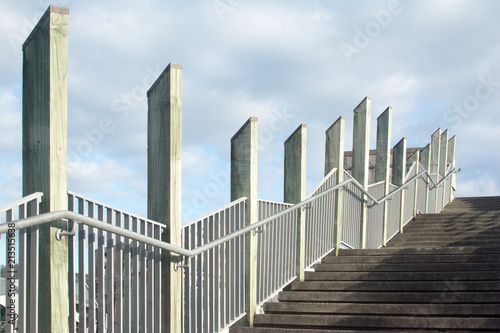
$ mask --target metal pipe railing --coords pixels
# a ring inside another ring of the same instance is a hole
[[[114,226],[104,222],[69,211],[57,211],[43,214],[15,221],[13,229],[17,230],[58,220],[71,220],[114,233],[115,234],[135,240],[181,255],[190,257],[197,255],[253,230],[257,229],[281,216],[285,215],[310,203],[350,183],[352,183],[357,187],[371,200],[377,204],[382,203],[402,190],[418,178],[426,175],[434,186],[438,187],[452,175],[457,172],[455,168],[436,184],[432,179],[426,170],[413,177],[408,181],[397,189],[378,200],[365,190],[353,177],[325,191],[313,196],[309,197],[303,201],[288,208],[274,215],[261,220],[257,222],[209,243],[191,250],[187,250],[161,241],[152,239],[146,236]],[[7,232],[9,228],[6,224],[0,224],[0,234]]]

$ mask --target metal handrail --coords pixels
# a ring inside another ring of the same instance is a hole
[[[6,205],[0,207],[0,213],[4,212],[19,206],[22,204],[29,202],[35,199],[42,199],[43,195],[43,192],[36,192],[29,195],[15,201]]]
[[[352,183],[357,187],[375,203],[380,204],[397,193],[402,190],[418,178],[426,175],[437,188],[453,174],[460,171],[453,169],[439,182],[435,184],[429,173],[425,170],[412,178],[397,189],[382,198],[378,200],[365,190],[353,177],[321,193],[307,198],[303,201],[288,208],[280,212],[218,239],[191,250],[189,250],[136,233],[83,215],[68,211],[56,211],[18,220],[10,223],[14,223],[14,227],[10,227],[5,223],[0,225],[0,234],[5,233],[10,229],[21,229],[58,220],[72,220],[77,223],[81,223],[107,231],[128,238],[135,240],[181,255],[190,257],[198,255],[230,240],[241,236],[248,232],[257,229],[281,216],[285,215],[314,201],[334,191],[344,187],[350,183]]]

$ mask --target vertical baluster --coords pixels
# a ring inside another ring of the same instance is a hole
[[[203,254],[199,254],[197,261],[197,269],[196,273],[197,277],[196,282],[197,291],[196,289],[197,297],[196,295],[197,303],[197,312],[196,310],[197,318],[197,323],[196,332],[203,332]],[[203,221],[201,220],[196,223],[196,234],[197,240],[196,245],[199,246],[203,244],[202,240],[203,232]]]
[[[220,319],[221,297],[220,299],[221,293],[220,294],[221,287],[220,281],[221,277],[221,268],[220,264],[221,260],[220,253],[221,246],[219,244],[214,250],[214,297],[215,304],[214,309],[214,328],[216,332],[219,332],[221,327]],[[220,239],[220,224],[221,216],[224,212],[219,212],[214,219],[214,223],[213,228],[214,228],[214,232],[213,239]]]
[[[140,255],[139,242],[134,240],[132,243],[131,258],[131,286],[130,290],[131,298],[130,312],[131,316],[131,323],[130,332],[139,332],[140,328],[139,325],[140,321],[139,296],[139,277],[140,273],[139,266],[139,257]],[[138,221],[137,217],[132,217],[132,232],[139,232]]]
[[[219,315],[221,328],[226,326],[225,315],[227,310],[226,297],[227,291],[226,286],[226,282],[227,278],[226,271],[227,258],[226,254],[227,242],[220,245],[220,272],[221,276],[220,283],[220,311]],[[222,213],[219,220],[219,229],[220,237],[225,236],[225,228],[224,224],[226,220],[228,209],[225,209]]]
[[[106,324],[106,313],[105,272],[105,238],[103,230],[99,228],[98,232],[97,241],[98,245],[96,262],[97,264],[97,288],[96,292],[97,300],[98,311],[97,316],[97,332],[104,332]],[[104,222],[104,210],[102,205],[97,205],[97,219]]]
[[[190,261],[189,269],[190,271],[190,298],[191,302],[190,311],[189,332],[195,332],[197,325],[198,316],[197,309],[197,305],[199,301],[196,294],[197,288],[197,266],[198,256],[194,256],[189,259]],[[190,248],[192,249],[196,247],[196,223],[190,225],[189,228]]]
[[[88,255],[88,288],[89,300],[88,333],[96,333],[96,257],[96,233],[94,227],[88,227],[88,235],[87,237],[88,241],[87,245]],[[89,201],[87,207],[88,212],[87,213],[90,218],[95,218],[95,214],[94,209],[95,204]]]
[[[226,260],[225,273],[225,285],[224,289],[226,290],[226,298],[225,305],[226,303],[225,320],[225,324],[229,323],[232,317],[230,315],[232,308],[231,296],[232,282],[233,284],[231,270],[232,260],[231,255],[233,239],[225,243],[225,256]],[[225,231],[225,235],[229,234],[230,229],[231,217],[232,208],[228,208],[226,216],[224,226]]]
[[[122,302],[123,310],[123,332],[131,332],[130,322],[131,324],[131,293],[130,295],[131,287],[131,253],[130,238],[124,238],[123,241],[122,252],[123,250],[123,304]],[[123,228],[126,230],[131,230],[130,225],[130,216],[124,213],[123,220]]]
[[[153,308],[155,296],[153,288],[154,284],[154,267],[153,263],[154,259],[153,247],[149,244],[147,247],[147,324],[148,332],[154,332],[154,315]],[[147,236],[152,239],[153,236],[153,228],[152,223],[146,221],[147,225]]]
[[[26,326],[27,316],[26,308],[27,292],[27,282],[26,267],[27,259],[26,238],[27,232],[26,228],[24,228],[19,230],[19,243],[18,276],[18,299],[19,303],[18,308],[18,312],[19,316],[18,321],[18,332],[26,332],[27,330]],[[19,219],[25,218],[27,214],[28,205],[23,204],[19,206]]]
[[[184,269],[183,282],[183,304],[182,302],[183,310],[183,332],[189,332],[189,325],[191,317],[191,310],[190,312],[192,302],[191,297],[191,285],[190,283],[191,267],[189,264],[191,258],[187,257],[186,260],[188,267]],[[190,226],[185,226],[182,230],[183,234],[182,239],[182,248],[191,249],[190,242],[190,232],[189,234]]]
[[[67,238],[68,246],[68,264],[69,268],[68,277],[69,304],[69,330],[71,333],[76,332],[76,274],[75,270],[76,266],[75,260],[76,244],[75,245],[76,236],[72,236]],[[72,194],[68,194],[68,210],[75,212],[75,200],[77,200]],[[68,225],[68,229],[71,230],[75,222],[69,220]]]
[[[140,321],[140,330],[146,330],[146,301],[147,303],[146,296],[146,264],[147,254],[145,244],[139,242],[140,250],[140,265],[139,272],[140,276],[139,289],[139,293],[140,301],[139,299],[140,317],[139,315]],[[146,235],[146,221],[140,219],[140,232],[142,235]]]
[[[107,325],[107,333],[114,333],[115,306],[115,294],[114,253],[114,236],[111,232],[107,232],[106,264],[106,303]],[[113,209],[106,206],[107,223],[113,225]]]
[[[123,316],[123,252],[122,247],[123,249],[122,237],[118,235],[114,235],[115,239],[114,263],[115,269],[114,275],[115,295],[115,299],[114,310],[115,308],[114,328],[115,332],[119,333],[123,332],[123,326],[122,324]],[[122,216],[121,212],[115,211],[115,225],[120,228],[122,227]]]
[[[12,299],[10,295],[13,293],[8,292],[11,284],[14,284],[15,278],[15,232],[11,232],[9,229],[6,236],[6,265],[7,277],[5,282],[6,290],[6,304],[13,304]],[[5,331],[8,333],[14,332],[14,328],[11,320],[10,319],[5,322]],[[6,210],[6,223],[11,222],[13,219],[12,213],[13,215],[12,209]],[[5,309],[6,318],[12,318],[8,315],[17,313],[17,308],[9,309]]]
[[[78,280],[78,304],[79,320],[78,331],[84,333],[82,332],[86,332],[86,291],[85,262],[85,225],[80,223],[78,226]],[[85,216],[85,207],[84,209],[85,200],[81,198],[78,198],[78,213]]]

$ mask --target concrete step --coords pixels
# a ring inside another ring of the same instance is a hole
[[[298,291],[354,291],[405,292],[440,292],[447,291],[478,292],[500,292],[500,280],[490,281],[460,281],[455,281],[369,281],[365,282],[355,281],[306,281],[302,282],[296,281],[292,283],[291,290]]]
[[[408,255],[452,255],[473,254],[477,255],[484,254],[500,254],[500,244],[496,245],[485,246],[480,248],[460,247],[435,248],[431,247],[421,247],[400,249],[394,248],[368,249],[339,249],[339,256],[367,256]]]
[[[349,256],[343,255],[339,256],[329,255],[322,259],[322,263],[341,264],[357,263],[374,264],[383,263],[387,264],[392,263],[396,264],[399,263],[478,263],[483,262],[487,263],[492,262],[497,262],[500,266],[500,254],[453,254],[433,255],[429,254],[425,255],[389,255],[367,256],[369,255]]]
[[[327,333],[373,333],[375,330],[368,330],[346,329],[320,329],[308,328],[304,329],[296,328],[277,328],[255,327],[250,328],[248,327],[234,327],[230,329],[230,333],[312,333],[316,332]],[[386,329],[383,331],[388,332],[407,333],[416,332],[413,330],[390,330]],[[426,330],[426,332],[443,332],[438,330]],[[468,332],[470,331],[454,331],[454,333]]]
[[[230,332],[293,333],[318,332],[456,332],[500,332],[500,197],[489,198],[467,198],[457,199],[446,207],[445,211],[439,214],[420,215],[406,225],[403,234],[398,234],[382,249],[370,249],[339,250],[339,257],[331,253],[322,259],[321,263],[314,265],[314,271],[305,273],[305,281],[294,281],[287,289],[278,294],[278,302],[263,305],[264,314],[255,315],[255,328],[234,328]]]
[[[481,271],[477,272],[471,271],[455,271],[451,272],[447,271],[441,272],[360,272],[305,272],[305,278],[308,281],[444,281],[448,280],[453,281],[468,281],[473,280],[477,281],[490,280],[500,280],[500,270],[496,271]]]
[[[473,318],[453,317],[439,317],[391,316],[369,316],[361,315],[357,316],[329,315],[284,315],[276,314],[272,315],[262,314],[255,316],[254,326],[258,327],[263,325],[286,328],[286,327],[320,328],[330,328],[379,329],[387,328],[394,329],[420,328],[441,329],[464,329],[481,331],[492,330],[500,327],[500,318],[485,318],[477,317]]]
[[[397,263],[390,264],[382,262],[383,263],[375,263],[371,264],[367,263],[347,264],[340,264],[338,263],[332,264],[323,263],[314,265],[313,267],[316,272],[324,271],[337,272],[428,272],[451,271],[485,271],[500,270],[500,262],[476,263]]]
[[[475,316],[494,317],[499,315],[499,309],[497,304],[447,304],[443,302],[439,303],[429,304],[407,303],[409,304],[383,304],[361,303],[317,303],[295,302],[269,302],[264,305],[264,310],[266,314],[324,314],[347,315],[358,315],[362,314],[377,315],[394,315],[435,316]]]
[[[491,303],[498,304],[500,309],[500,293],[496,292],[465,292],[457,291],[420,292],[416,293],[412,292],[374,292],[314,291],[283,291],[278,294],[278,298],[280,302],[306,302],[355,303],[379,303],[402,304],[412,303],[429,304],[433,304],[437,302],[442,302],[442,298],[446,300],[446,304],[484,304]]]

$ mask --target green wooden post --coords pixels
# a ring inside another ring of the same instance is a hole
[[[325,176],[336,167],[336,183],[339,184],[344,181],[344,151],[345,129],[345,118],[341,115],[330,128],[325,133],[326,138],[325,153]],[[342,197],[342,189],[340,188],[336,191],[335,202],[335,215],[334,236],[335,238],[334,243],[336,256],[338,256],[341,239],[343,202]]]
[[[455,162],[456,137],[457,136],[454,136],[449,140],[448,145],[448,151],[447,164],[451,164],[452,166],[452,170],[456,167]],[[450,187],[450,195],[449,199],[451,203],[454,199],[454,193],[456,185],[456,176],[454,173],[451,178]]]
[[[371,109],[371,99],[367,96],[354,110],[353,139],[352,175],[363,187],[366,190],[368,186],[369,158],[370,121]],[[360,248],[364,249],[366,246],[366,230],[367,208],[365,201],[366,198],[363,194],[362,199],[362,206],[360,226]]]
[[[305,199],[306,195],[306,138],[307,126],[302,123],[284,143],[284,202],[295,204],[299,203]],[[305,261],[305,236],[306,232],[305,225],[305,213],[303,209],[299,209],[297,213],[296,263],[296,272],[298,281],[304,281]]]
[[[440,150],[441,132],[440,128],[434,132],[431,137],[431,151],[430,170],[430,174],[439,174],[440,166]],[[436,192],[434,206],[435,207],[434,211],[429,213],[436,213],[438,210],[438,192],[436,187]],[[439,175],[435,180],[436,184],[439,180]]]
[[[448,151],[448,130],[446,130],[441,134],[440,141],[440,161],[439,170],[440,178],[444,178],[446,174],[447,165]],[[442,196],[441,194],[442,201],[441,199],[442,204],[440,208],[441,210],[444,208],[446,192],[445,189],[445,185],[443,182],[442,189]]]
[[[431,145],[429,144],[421,151],[420,156],[420,163],[422,166],[426,171],[430,172],[431,149]],[[426,186],[425,205],[425,209],[424,213],[428,214],[428,208],[429,188],[429,180],[425,177],[426,182]]]
[[[389,186],[390,182],[389,178],[390,174],[391,140],[392,116],[392,108],[388,107],[377,119],[377,133],[376,154],[375,183],[385,181],[384,194],[386,196],[389,192]],[[388,204],[387,199],[384,203],[383,218],[383,234],[382,245],[386,247],[387,239]]]
[[[407,165],[411,166],[414,162],[415,163],[416,173],[418,173],[418,165],[420,157],[420,151],[417,150],[409,157],[407,161]],[[414,189],[414,197],[413,216],[415,217],[417,213],[418,193],[418,180],[413,183],[415,184]]]
[[[44,14],[23,45],[23,141],[22,145],[23,173],[23,196],[38,192],[44,192],[40,213],[68,209],[67,188],[67,115],[68,25],[69,9],[50,6]],[[38,332],[68,332],[68,264],[67,239],[56,240],[55,233],[58,228],[67,229],[67,223],[60,221],[39,226],[39,257]],[[32,325],[28,330],[34,330]]]
[[[405,180],[406,168],[406,161],[407,139],[403,138],[396,145],[393,150],[393,159],[392,180],[393,184],[399,187],[403,185]],[[401,190],[401,200],[400,223],[400,233],[403,233],[404,217],[404,212],[405,204],[404,206],[405,196],[405,190]]]
[[[258,222],[257,178],[257,164],[258,142],[257,132],[258,126],[257,118],[251,117],[243,126],[231,139],[231,202],[242,197],[247,197],[245,208],[245,226]],[[252,326],[257,306],[257,292],[256,288],[257,270],[257,237],[253,232],[245,233],[245,306],[246,316],[243,323]]]
[[[181,183],[182,113],[182,66],[171,62],[147,92],[148,100],[148,218],[162,223],[167,227],[162,234],[162,240],[177,246],[181,246]],[[182,276],[182,270],[175,270],[175,263],[179,257],[167,252],[162,254],[162,271],[161,286],[155,286],[157,294],[161,296],[161,325],[164,332],[181,332]]]

